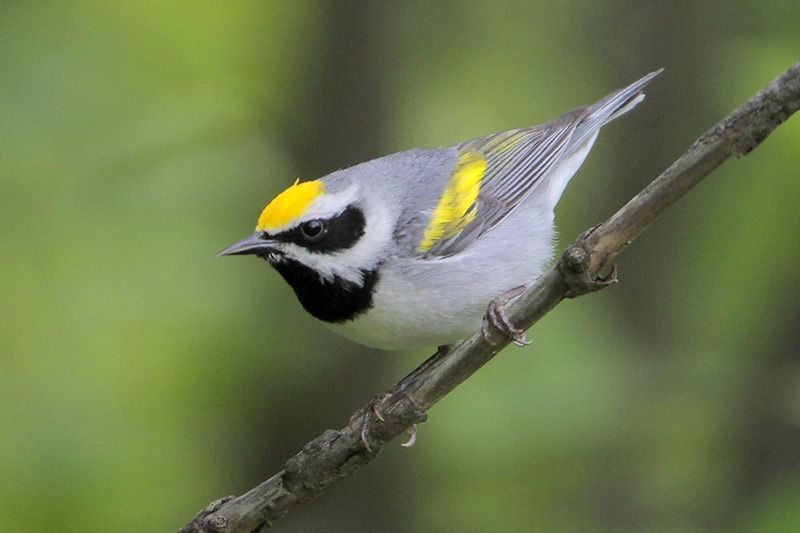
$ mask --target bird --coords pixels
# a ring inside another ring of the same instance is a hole
[[[659,69],[587,106],[576,108],[546,123],[487,135],[447,147],[428,149],[417,148],[370,160],[311,181],[296,181],[271,200],[260,213],[254,233],[220,252],[218,256],[255,255],[270,264],[291,287],[306,312],[339,334],[366,346],[388,350],[450,345],[486,325],[487,319],[519,344],[525,344],[524,334],[512,326],[504,312],[505,304],[534,283],[554,258],[556,230],[553,212],[567,184],[585,160],[603,126],[631,110],[644,99],[643,88],[664,69]]]

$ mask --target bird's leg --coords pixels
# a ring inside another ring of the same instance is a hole
[[[503,293],[493,300],[489,305],[486,313],[484,316],[481,331],[486,341],[491,345],[495,344],[492,339],[489,330],[489,325],[493,326],[508,336],[516,346],[525,346],[531,343],[526,337],[524,331],[514,326],[510,321],[505,310],[505,306],[512,300],[524,292],[525,286],[521,285]]]
[[[391,396],[405,389],[410,384],[420,375],[429,368],[437,361],[449,353],[451,345],[442,345],[437,347],[437,351],[406,376],[399,382],[393,386],[379,397],[371,402],[371,410],[379,420],[384,421],[381,411],[382,404]]]
[[[452,345],[441,345],[437,347],[437,351],[406,376],[397,384],[393,388],[397,392],[405,388],[421,374],[433,365],[437,361],[449,353]]]
[[[402,391],[437,361],[449,353],[451,345],[442,345],[437,347],[437,351],[386,392],[375,398],[371,401],[369,407],[364,414],[361,424],[361,439],[367,450],[371,451],[367,438],[367,425],[369,413],[373,415],[382,422],[386,421],[382,411],[383,403],[390,397]],[[412,447],[416,439],[416,424],[409,431],[409,441],[403,444],[404,447]],[[353,420],[350,421],[352,426]]]

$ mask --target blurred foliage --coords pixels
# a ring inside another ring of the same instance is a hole
[[[7,1],[0,4],[0,211],[3,258],[0,267],[0,522],[4,531],[167,531],[179,527],[207,502],[228,493],[239,493],[278,470],[288,456],[325,428],[341,426],[352,411],[428,355],[373,353],[336,338],[304,314],[278,276],[256,260],[216,259],[214,253],[249,231],[262,205],[297,176],[309,178],[364,159],[415,146],[446,145],[485,133],[542,122],[663,65],[667,70],[648,90],[648,102],[606,131],[557,210],[563,241],[607,216],[682,152],[702,131],[798,59],[798,2],[402,2],[87,2]],[[724,165],[619,259],[623,284],[595,296],[563,304],[531,332],[532,347],[508,350],[436,407],[411,452],[391,445],[373,465],[278,524],[283,531],[446,531],[609,530],[699,531],[710,529],[771,531],[800,529],[800,335],[798,207],[800,192],[800,120],[794,117],[750,157]]]

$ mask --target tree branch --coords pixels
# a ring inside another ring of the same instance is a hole
[[[212,503],[181,529],[179,533],[242,532],[259,531],[285,515],[293,505],[312,499],[337,480],[347,477],[376,457],[384,444],[425,419],[427,410],[480,368],[510,342],[501,332],[490,330],[492,345],[478,331],[445,354],[436,354],[383,395],[380,410],[383,420],[376,416],[371,403],[355,411],[349,425],[339,430],[326,430],[287,462],[283,470],[241,496],[230,496]],[[565,298],[578,296],[598,289],[614,281],[598,277],[598,273],[655,220],[667,208],[679,199],[730,156],[742,157],[755,148],[778,126],[800,108],[800,66],[799,62],[699,138],[680,158],[606,221],[582,234],[564,253],[555,266],[539,278],[535,284],[508,306],[508,315],[513,323],[527,329]]]

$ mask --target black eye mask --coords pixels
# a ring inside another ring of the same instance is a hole
[[[350,248],[359,240],[364,233],[366,222],[363,212],[358,206],[351,205],[338,215],[330,219],[316,219],[305,222],[289,230],[266,236],[272,240],[295,244],[315,253],[331,253]]]

